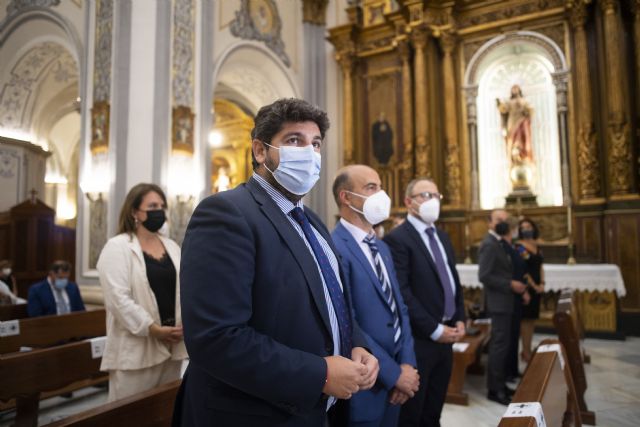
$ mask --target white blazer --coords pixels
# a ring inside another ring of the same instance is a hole
[[[101,364],[101,370],[126,370],[147,368],[161,363],[169,359],[181,360],[187,357],[184,341],[170,345],[149,335],[149,326],[154,323],[160,325],[161,321],[156,299],[148,281],[142,249],[136,236],[123,233],[109,239],[101,253],[97,265],[106,308],[107,338]],[[181,324],[179,272],[180,264],[180,248],[173,240],[159,236],[176,270],[176,303],[175,310],[176,326]]]

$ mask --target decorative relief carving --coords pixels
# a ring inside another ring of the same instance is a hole
[[[568,14],[570,25],[575,29],[583,28],[586,23],[588,16],[588,10],[587,6],[592,0],[568,0],[567,7]]]
[[[449,32],[444,32],[440,34],[439,41],[440,46],[442,50],[445,55],[451,55],[457,44],[457,37],[453,33]]]
[[[427,28],[423,27],[417,27],[412,30],[411,35],[411,39],[415,48],[423,50],[426,46],[427,41],[429,36],[430,36],[430,32]]]
[[[322,26],[326,26],[326,11],[329,0],[303,0],[303,22],[309,23],[315,25]]]
[[[7,6],[6,11],[8,17],[18,14],[26,10],[36,8],[46,8],[54,6],[58,6],[60,4],[60,0],[11,0]]]
[[[446,189],[447,195],[446,193],[447,201],[453,204],[457,204],[462,200],[461,193],[461,188],[459,151],[457,143],[454,141],[445,141],[447,152],[445,160]]]
[[[49,42],[38,45],[27,51],[15,64],[10,72],[8,80],[2,88],[0,94],[0,126],[5,128],[16,129],[24,128],[28,124],[29,102],[32,101],[34,91],[36,91],[39,83],[49,72],[53,73],[54,81],[62,86],[66,86],[70,83],[78,80],[78,68],[73,58],[62,46]]]
[[[558,113],[563,113],[567,111],[567,100],[568,80],[568,76],[566,72],[561,73],[555,73],[552,78],[554,86],[556,87],[556,99],[557,109]]]
[[[19,167],[20,157],[16,151],[10,149],[0,148],[0,178],[11,179],[17,176]]]
[[[463,55],[465,64],[468,64],[473,56],[489,39],[490,38],[479,40],[471,42],[467,42],[463,44]]]
[[[274,52],[288,68],[292,64],[285,50],[285,46],[281,36],[282,23],[274,0],[242,0],[240,10],[235,12],[235,20],[231,23],[230,30],[233,35],[243,39],[256,40],[264,42],[268,48]]]
[[[597,141],[595,132],[592,124],[585,124],[579,130],[577,135],[578,151],[577,155],[579,168],[579,179],[580,193],[583,198],[590,198],[597,197],[601,191],[600,182],[599,169],[600,169],[597,150]]]
[[[613,194],[626,194],[631,190],[632,180],[632,159],[630,133],[630,128],[629,123],[618,119],[609,123],[608,131],[609,141],[610,181],[611,189]]]
[[[93,102],[105,101],[108,102],[110,98],[111,74],[112,35],[113,15],[113,0],[97,0],[96,11],[96,27],[94,52],[94,85]]]
[[[560,49],[564,52],[565,48],[565,29],[563,24],[559,24],[553,26],[545,27],[536,29],[536,31],[548,37],[555,42]]]
[[[618,0],[600,0],[600,4],[602,11],[606,14],[615,14],[617,10],[618,4]]]
[[[365,53],[392,46],[394,42],[394,37],[386,37],[384,38],[371,40],[363,43],[359,49],[359,53]]]
[[[175,0],[174,5],[173,44],[173,78],[172,85],[174,106],[183,106],[192,107],[194,90],[193,79],[193,69],[195,34],[195,5],[193,0]]]
[[[565,0],[538,0],[523,4],[516,5],[509,7],[502,7],[499,9],[481,14],[463,14],[458,20],[458,27],[462,28],[484,24],[515,17],[537,12],[546,9],[564,6]]]

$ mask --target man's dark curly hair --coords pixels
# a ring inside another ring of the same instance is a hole
[[[330,125],[326,112],[304,100],[293,98],[283,98],[261,108],[258,112],[254,120],[254,127],[251,132],[251,138],[270,144],[274,135],[281,131],[284,123],[297,123],[311,121],[316,123],[323,139]],[[252,164],[254,169],[259,167],[252,152]]]

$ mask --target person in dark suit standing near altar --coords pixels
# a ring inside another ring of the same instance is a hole
[[[305,426],[325,427],[328,418],[334,426],[338,424],[345,399],[374,385],[378,371],[378,360],[365,349],[367,343],[352,315],[350,298],[328,230],[317,216],[303,205],[302,197],[309,192],[319,178],[323,140],[329,125],[326,113],[302,100],[282,99],[259,109],[251,135],[254,173],[247,183],[207,198],[198,205],[189,223],[183,244],[180,274],[182,311],[185,343],[191,359],[175,403],[174,426]]]
[[[491,319],[491,339],[489,345],[489,355],[487,381],[488,392],[487,399],[506,405],[510,404],[512,391],[506,385],[507,363],[510,347],[512,320],[515,302],[514,294],[521,294],[526,290],[526,286],[520,281],[513,278],[514,273],[511,258],[511,249],[506,237],[510,233],[509,215],[505,210],[499,209],[491,212],[489,219],[489,230],[481,244],[478,254],[478,277],[484,288],[486,308]]]
[[[400,291],[390,251],[386,245],[376,237],[373,225],[388,219],[392,200],[381,187],[381,182],[377,172],[366,165],[349,165],[340,170],[334,180],[333,193],[340,212],[340,220],[332,233],[332,237],[345,270],[346,283],[352,296],[356,321],[361,326],[373,353],[379,361],[380,369],[377,382],[371,390],[359,392],[349,401],[349,427],[397,427],[401,405],[413,396],[418,389],[419,379],[408,312]]]
[[[408,183],[404,201],[408,212],[406,221],[390,232],[384,239],[391,249],[402,294],[409,311],[421,384],[418,393],[402,407],[399,426],[438,426],[452,370],[453,359],[452,344],[460,340],[465,334],[465,316],[462,290],[455,264],[455,254],[447,233],[436,228],[434,224],[439,218],[441,195],[436,184],[431,179],[419,178]]]

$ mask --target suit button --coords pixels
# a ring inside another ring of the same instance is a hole
[[[326,348],[325,346],[325,352],[326,350],[327,354],[333,354],[333,349],[331,347],[327,346]]]

